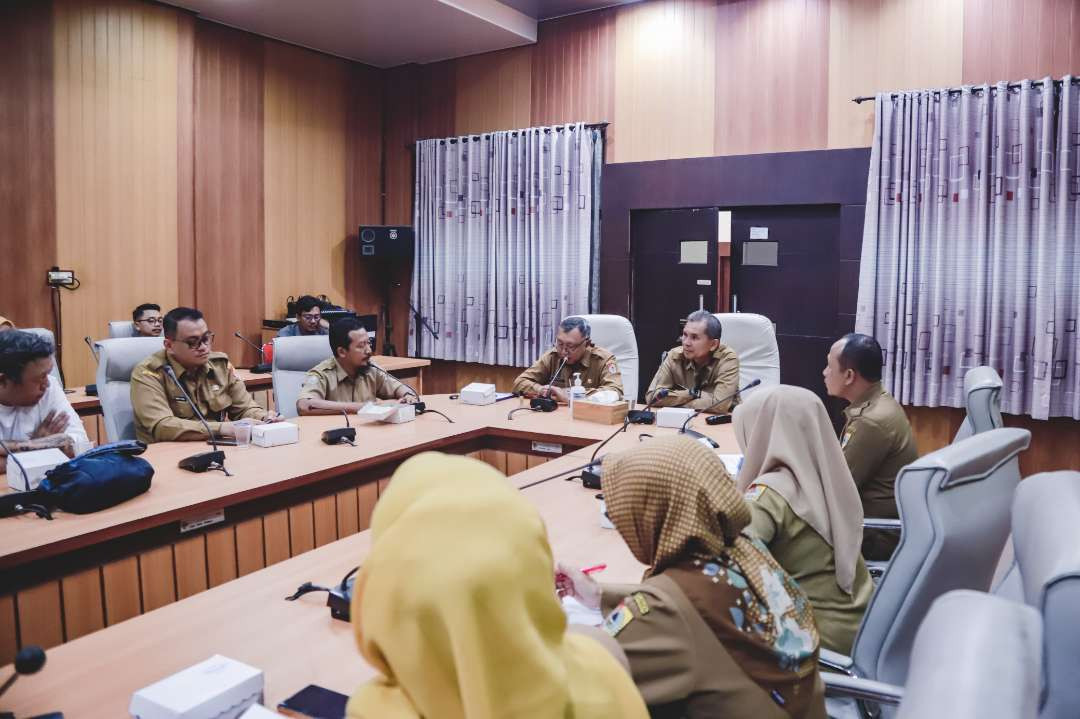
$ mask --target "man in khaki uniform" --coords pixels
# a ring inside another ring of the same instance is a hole
[[[656,407],[679,406],[716,412],[729,412],[738,402],[738,397],[730,397],[738,390],[739,374],[739,360],[734,351],[720,342],[722,327],[716,316],[702,309],[689,314],[683,330],[681,345],[671,350],[653,378],[645,397],[646,402],[652,402],[658,389],[667,388],[670,394],[654,403]]]
[[[410,388],[370,362],[372,353],[367,330],[358,319],[344,318],[335,322],[330,328],[329,343],[334,356],[321,362],[308,371],[297,401],[297,412],[302,415],[340,414],[344,412],[356,412],[367,402],[380,399],[398,399],[402,402],[416,401],[416,396]]]
[[[564,319],[559,325],[555,347],[544,353],[533,365],[518,376],[513,384],[513,390],[527,396],[549,396],[564,404],[568,402],[568,389],[573,383],[575,373],[580,373],[582,384],[588,394],[598,390],[615,390],[623,398],[623,388],[620,370],[612,353],[591,343],[591,327],[584,318],[573,316]],[[552,377],[565,357],[567,361],[553,382]]]
[[[279,415],[260,408],[253,400],[225,353],[211,351],[214,333],[210,332],[201,312],[193,308],[178,307],[166,314],[163,323],[165,348],[153,354],[134,368],[131,379],[131,399],[134,412],[137,439],[147,443],[161,441],[208,440],[207,432],[188,402],[164,369],[169,365],[203,415],[215,437],[233,437],[233,422],[240,419],[249,419],[258,423],[280,421]]]
[[[881,385],[882,361],[881,347],[873,337],[852,333],[844,336],[831,347],[823,374],[828,395],[847,400],[850,404],[844,411],[846,419],[840,441],[849,468],[860,494],[866,518],[899,518],[893,487],[899,470],[919,457],[909,421],[902,407]],[[867,531],[863,554],[872,559],[887,558],[896,544],[897,534]]]

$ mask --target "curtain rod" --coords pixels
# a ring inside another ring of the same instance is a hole
[[[481,139],[482,135],[489,135],[496,130],[479,134],[474,134],[448,138],[426,138],[429,139],[438,139],[442,141],[448,141],[452,144],[456,143],[463,137],[467,137],[473,141],[477,141]],[[598,129],[603,130],[611,124],[607,121],[592,123],[584,123],[582,127],[593,129]],[[546,130],[554,129],[557,131],[561,130],[573,123],[547,126],[542,129]],[[424,140],[417,140],[412,143],[405,143],[406,148],[411,148],[415,147],[415,142],[419,142]],[[521,130],[510,130],[511,136],[516,136]]]
[[[962,93],[963,88],[951,88],[943,90],[934,90],[933,92],[937,94],[944,92],[950,95]],[[872,101],[877,98],[874,96],[861,96],[852,98],[852,102],[859,104],[866,101]],[[1008,83],[1007,89],[1016,89],[1021,87],[1021,83]],[[1052,84],[1056,87],[1061,87],[1063,80],[1051,80]],[[1069,84],[1080,84],[1080,78],[1072,78]],[[1044,84],[1044,80],[1032,81],[1031,85],[1040,85]],[[988,88],[992,91],[997,90],[997,85],[992,85]],[[892,92],[890,98],[896,97],[899,93]],[[981,86],[970,86],[976,88],[981,88]]]

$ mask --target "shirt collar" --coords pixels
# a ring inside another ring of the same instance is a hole
[[[850,404],[844,411],[847,413],[863,408],[874,399],[884,393],[883,385],[879,380],[868,387],[866,391]]]
[[[182,379],[185,375],[195,380],[197,380],[206,374],[209,370],[209,362],[201,366],[198,370],[192,371],[187,370],[184,366],[177,362],[172,355],[166,353],[166,357],[167,361],[174,371],[177,377]]]

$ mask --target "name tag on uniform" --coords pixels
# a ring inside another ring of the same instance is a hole
[[[608,616],[604,621],[603,627],[612,637],[616,637],[634,618],[632,613],[625,603],[620,603]]]
[[[747,501],[756,501],[764,491],[765,487],[764,485],[751,485],[744,493],[744,499]]]
[[[852,427],[843,433],[841,440],[841,449],[845,448],[847,444],[855,433],[854,427]]]

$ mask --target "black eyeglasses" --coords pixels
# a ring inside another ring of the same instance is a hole
[[[145,323],[156,325],[159,325],[163,323],[163,317],[151,317],[153,318],[148,318],[136,320],[136,322]]]
[[[213,332],[208,332],[200,337],[187,338],[181,341],[185,344],[193,351],[199,349],[202,345],[211,346],[215,335]]]

